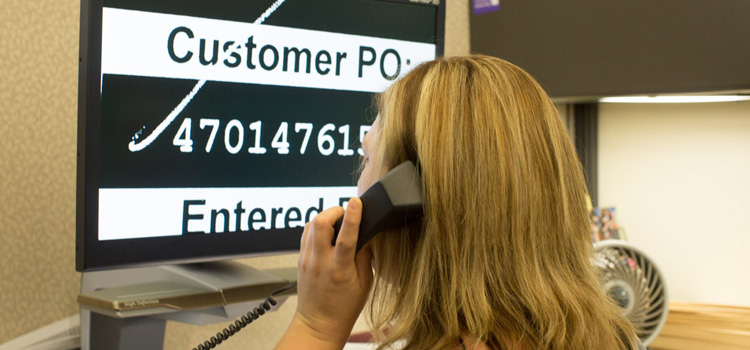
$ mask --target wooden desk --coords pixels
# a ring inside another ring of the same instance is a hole
[[[658,337],[651,345],[651,350],[750,350],[750,308],[742,307],[711,305],[673,302],[669,306],[669,314],[665,325]]]

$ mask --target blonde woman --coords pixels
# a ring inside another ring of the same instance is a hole
[[[406,160],[413,161],[421,173],[424,214],[421,222],[398,231],[379,234],[365,249],[354,255],[362,207],[359,199],[351,199],[345,214],[343,208],[333,208],[319,214],[305,229],[301,245],[298,282],[299,303],[293,321],[276,349],[342,349],[368,297],[371,327],[382,350],[398,345],[404,349],[482,349],[525,350],[548,349],[638,349],[634,330],[604,293],[590,262],[593,253],[589,230],[583,175],[573,147],[558,113],[543,89],[525,71],[501,59],[480,56],[439,59],[417,67],[379,97],[379,115],[364,142],[364,167],[358,185],[360,194],[388,170]],[[343,213],[344,223],[336,244],[332,247],[333,224]]]

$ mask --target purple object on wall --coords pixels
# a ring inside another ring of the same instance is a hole
[[[473,14],[477,15],[500,10],[500,0],[472,0]]]

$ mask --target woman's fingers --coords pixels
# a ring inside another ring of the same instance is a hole
[[[359,233],[359,228],[362,212],[362,204],[359,198],[354,197],[349,200],[341,228],[335,244],[334,257],[334,263],[340,266],[344,266],[351,265],[354,261]]]
[[[318,214],[311,222],[312,237],[308,237],[308,244],[312,242],[312,253],[322,258],[328,255],[332,248],[331,244],[334,232],[333,226],[338,218],[343,214],[343,208],[339,207],[335,207],[326,210]]]
[[[311,235],[310,231],[311,229],[311,224],[309,221],[305,226],[300,241],[300,256],[299,258],[301,262],[304,258],[306,254],[306,250],[309,244],[308,242]]]
[[[355,263],[355,256],[362,206],[361,202],[357,197],[350,200],[345,215],[342,207],[331,208],[320,213],[306,226],[301,239],[298,279],[298,293],[297,316],[301,319],[313,320],[313,325],[320,334],[330,335],[331,339],[341,339],[345,341],[364,305],[370,290],[373,273],[360,267],[364,266],[370,269],[370,255],[369,250],[358,256]],[[336,245],[332,245],[335,222],[344,214],[341,230],[337,238]]]

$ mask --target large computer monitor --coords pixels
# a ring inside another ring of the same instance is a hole
[[[198,262],[254,255],[297,251],[304,222],[325,208],[341,204],[357,193],[354,186],[361,140],[374,118],[372,97],[415,66],[442,54],[445,4],[438,0],[387,1],[367,0],[87,0],[82,3],[80,55],[76,270],[85,271],[170,263]]]

